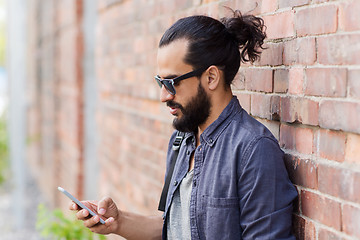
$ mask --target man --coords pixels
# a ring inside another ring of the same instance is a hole
[[[106,225],[99,224],[99,216],[88,218],[87,210],[80,210],[77,215],[92,231],[103,234],[114,233],[129,239],[222,239],[294,239],[291,233],[292,202],[297,196],[297,191],[289,180],[283,161],[283,153],[273,135],[261,124],[248,115],[233,95],[230,86],[239,68],[241,61],[255,61],[259,56],[265,36],[262,19],[249,15],[244,17],[237,10],[232,18],[224,18],[220,21],[204,16],[194,16],[181,19],[165,32],[160,42],[157,61],[158,67],[158,74],[155,78],[161,88],[160,98],[169,108],[170,113],[175,116],[173,124],[176,129],[185,133],[177,158],[171,147],[177,136],[177,131],[172,136],[169,143],[166,177],[171,179],[165,202],[163,217],[157,216],[149,217],[121,211],[109,197],[97,202],[84,202],[106,220]],[[69,209],[79,210],[73,203]],[[173,174],[170,169],[174,161]]]

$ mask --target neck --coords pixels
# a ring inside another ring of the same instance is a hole
[[[231,89],[230,91],[226,91],[226,93],[225,94],[213,95],[211,99],[211,105],[212,103],[211,111],[210,115],[206,121],[198,127],[197,140],[199,140],[200,135],[204,132],[207,127],[208,127],[219,117],[222,112],[230,102],[233,96]]]

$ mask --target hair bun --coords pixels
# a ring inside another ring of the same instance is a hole
[[[241,60],[246,62],[250,61],[253,62],[260,58],[261,49],[264,49],[263,44],[266,37],[265,28],[264,22],[262,18],[257,17],[253,15],[245,15],[243,16],[239,10],[231,10],[233,13],[233,17],[225,17],[220,20],[224,25],[227,31],[237,42],[241,51]]]

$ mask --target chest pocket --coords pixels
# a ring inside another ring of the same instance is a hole
[[[201,211],[203,213],[199,215],[200,230],[200,239],[234,239],[234,235],[239,237],[235,239],[241,239],[240,218],[239,220],[240,212],[239,198],[216,198],[203,195],[201,201]]]

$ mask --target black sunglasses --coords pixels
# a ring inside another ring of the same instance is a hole
[[[154,77],[158,84],[160,88],[161,88],[163,84],[165,88],[171,95],[176,95],[176,91],[174,85],[182,80],[184,80],[198,75],[203,73],[208,67],[204,67],[193,71],[189,72],[185,74],[172,79],[163,79],[158,75],[157,75]]]

